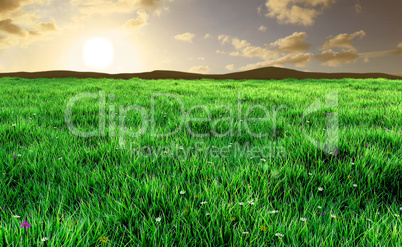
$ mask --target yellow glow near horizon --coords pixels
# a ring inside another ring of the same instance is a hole
[[[98,69],[106,68],[113,63],[114,55],[114,48],[111,42],[106,39],[102,38],[95,38],[88,40],[85,44],[83,48],[83,58],[86,64],[91,67]]]

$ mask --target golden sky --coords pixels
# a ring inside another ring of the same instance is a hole
[[[377,0],[0,0],[0,72],[59,70],[94,71],[112,73],[131,73],[156,70],[170,70],[217,74],[240,71],[268,66],[275,66],[307,71],[338,72],[381,72],[393,74],[402,74],[402,1],[398,0],[381,1]]]

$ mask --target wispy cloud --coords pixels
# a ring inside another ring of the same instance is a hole
[[[189,71],[189,72],[196,73],[200,73],[204,74],[209,72],[209,70],[210,70],[208,66],[194,66],[190,68]]]
[[[188,42],[192,43],[192,40],[195,36],[196,35],[188,32],[187,33],[179,34],[173,37],[177,40]]]
[[[340,34],[333,38],[331,37],[327,37],[327,39],[324,43],[320,48],[320,50],[325,50],[336,47],[341,48],[354,48],[352,44],[353,39],[358,38],[362,38],[366,36],[366,35],[365,31],[361,30],[352,34],[348,34],[346,33]]]
[[[267,30],[267,27],[263,25],[261,25],[258,29],[259,31],[264,32]]]
[[[359,55],[356,49],[351,49],[339,52],[336,52],[331,49],[324,51],[320,54],[316,55],[315,58],[321,62],[321,64],[331,67],[337,67],[344,63],[348,64],[355,63],[359,57]]]
[[[137,15],[138,15],[136,19],[131,19],[127,21],[126,22],[121,28],[121,29],[129,31],[135,30],[143,27],[147,25],[148,23],[149,16],[144,9],[141,9],[137,11]]]

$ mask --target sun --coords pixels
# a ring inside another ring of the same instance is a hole
[[[114,48],[111,42],[106,39],[102,38],[95,38],[88,40],[85,44],[83,48],[83,58],[87,65],[94,68],[99,69],[105,68],[112,64],[114,56]]]

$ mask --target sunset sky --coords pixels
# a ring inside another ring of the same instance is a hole
[[[158,70],[170,70],[214,74],[220,74],[270,66],[276,66],[306,71],[329,72],[381,72],[402,75],[402,0],[376,0],[0,0],[0,72],[60,70],[91,71],[113,73],[131,73]]]

